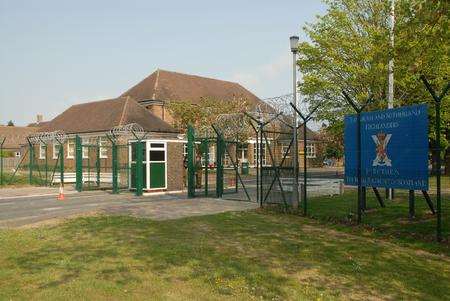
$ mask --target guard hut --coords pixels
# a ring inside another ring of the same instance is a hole
[[[77,186],[77,190],[84,190],[88,188],[99,188],[110,187],[115,190],[113,176],[119,174],[119,188],[135,189],[137,185],[142,186],[143,192],[159,192],[164,191],[177,192],[182,190],[184,186],[183,179],[184,170],[183,161],[183,149],[184,137],[170,125],[156,116],[130,97],[119,97],[120,98],[85,103],[72,106],[39,130],[43,132],[64,132],[67,137],[63,145],[64,149],[64,183],[75,183],[77,178],[82,178],[82,186]],[[49,161],[56,160],[60,145],[50,142],[46,145],[37,144],[35,152],[37,161],[45,160]],[[114,137],[114,129],[128,129],[138,129],[139,136],[134,135],[130,132],[120,137]],[[135,168],[137,158],[142,158],[142,171],[136,179]],[[114,172],[114,166],[119,166],[119,172]],[[136,155],[136,149],[141,149],[140,155]],[[121,140],[119,144],[116,138]]]

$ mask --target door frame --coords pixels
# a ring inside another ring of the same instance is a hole
[[[143,161],[144,167],[145,165],[146,180],[144,189],[148,191],[162,190],[166,190],[168,185],[167,181],[168,176],[167,159],[167,141],[163,140],[142,140],[145,144],[146,153]],[[165,186],[157,188],[150,188],[150,163],[153,162],[164,163],[165,167]],[[151,143],[160,143],[165,146],[161,148],[153,148],[153,150],[164,150],[164,161],[150,161],[150,149]],[[132,158],[132,143],[139,142],[136,140],[129,140],[129,156],[128,165],[130,169],[133,163]],[[129,189],[136,189],[131,186],[131,180],[132,174],[130,171],[129,178]]]
[[[155,190],[163,190],[167,189],[167,141],[159,140],[146,140],[146,161],[145,161],[147,166],[146,169],[147,174],[146,183],[146,189],[150,191]],[[164,163],[165,179],[165,183],[164,187],[152,188],[150,188],[150,165],[152,162],[157,163]],[[150,161],[150,151],[152,150],[163,150],[164,152],[164,161]],[[159,143],[165,145],[161,148],[151,148],[151,143]]]

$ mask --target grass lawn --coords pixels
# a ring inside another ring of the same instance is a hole
[[[397,244],[376,237],[347,233],[332,225],[327,225],[308,218],[264,212],[239,212],[158,222],[130,217],[97,216],[73,219],[62,224],[32,229],[0,230],[0,300],[18,299],[97,300],[243,300],[266,299],[271,300],[396,299],[442,300],[450,297],[450,256],[443,254],[433,254],[414,245]]]
[[[29,178],[29,174],[24,172],[20,172],[16,173],[13,178],[13,174],[8,172],[3,174],[3,186],[0,186],[0,188],[20,187],[24,186],[28,186],[30,185]],[[43,181],[45,180],[37,176],[33,175],[31,185],[37,185],[35,186],[42,185]],[[49,177],[51,176],[50,174]]]
[[[357,207],[356,203],[357,197],[356,190],[349,189],[341,196],[311,198],[308,204],[308,215],[321,222],[326,223],[332,223],[341,230],[344,231],[377,237],[407,244],[426,249],[430,251],[444,253],[450,256],[450,194],[442,194],[442,226],[444,242],[440,244],[436,242],[436,216],[432,215],[422,194],[416,192],[415,199],[415,219],[409,220],[409,212],[408,193],[403,191],[397,191],[396,196],[394,201],[385,201],[386,208],[381,208],[372,190],[367,190],[367,204],[368,210],[363,214],[362,219],[363,227],[348,227],[349,218],[354,222],[356,221]],[[436,199],[435,195],[430,195],[434,204],[436,203]],[[380,194],[385,192],[380,189]]]

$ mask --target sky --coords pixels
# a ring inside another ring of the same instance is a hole
[[[52,1],[44,0],[0,0],[0,125],[12,120],[17,125],[25,125],[36,120],[36,114],[44,114],[44,120],[50,120],[74,104],[117,97],[157,69],[162,69],[238,82],[262,99],[292,93],[292,58],[289,46],[289,36],[298,35],[302,41],[307,39],[302,29],[306,22],[313,22],[317,15],[325,13],[326,7],[320,0],[274,1],[259,0],[185,1],[175,1],[129,0],[125,1],[103,0]]]

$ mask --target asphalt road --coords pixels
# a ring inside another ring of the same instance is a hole
[[[125,206],[138,204],[156,200],[175,200],[182,197],[181,195],[162,195],[136,198],[132,193],[124,193],[115,195],[99,191],[95,192],[85,192],[74,194],[68,194],[64,201],[58,201],[54,195],[46,196],[31,196],[0,199],[0,227],[17,227],[36,223],[57,218],[62,218],[74,215],[83,214],[117,205]]]

